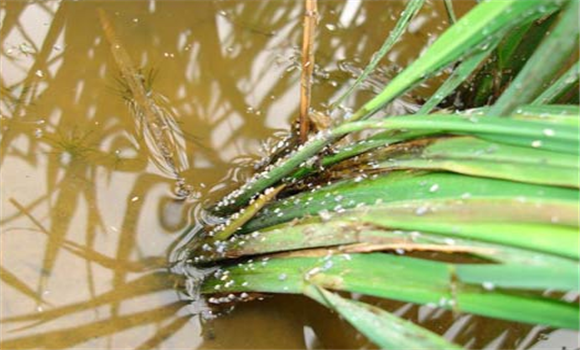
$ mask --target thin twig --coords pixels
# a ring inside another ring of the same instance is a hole
[[[299,129],[299,138],[301,143],[306,142],[310,128],[309,112],[310,108],[312,77],[314,66],[314,55],[313,44],[318,17],[317,0],[305,0],[305,4],[306,10],[304,18],[304,26],[302,52],[302,69],[300,83],[300,106]]]

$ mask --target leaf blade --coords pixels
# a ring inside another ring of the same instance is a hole
[[[461,349],[458,346],[431,332],[408,321],[402,319],[377,307],[364,303],[352,301],[341,297],[337,294],[329,292],[320,287],[313,286],[305,291],[306,295],[324,305],[336,311],[358,330],[383,349],[398,349],[402,348],[413,349]]]

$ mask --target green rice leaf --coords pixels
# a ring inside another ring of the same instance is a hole
[[[454,226],[455,232],[447,233],[435,233],[422,230],[393,230],[381,220],[373,220],[372,214],[380,215],[391,212],[387,207],[381,214],[379,207],[366,214],[371,217],[357,219],[360,215],[348,212],[343,215],[336,215],[329,220],[319,220],[312,218],[296,225],[278,225],[250,234],[237,236],[232,240],[225,242],[225,252],[211,251],[205,254],[205,261],[219,261],[225,259],[236,259],[241,257],[273,253],[297,251],[302,249],[325,248],[342,252],[361,252],[384,251],[400,252],[417,251],[431,251],[447,253],[467,253],[493,261],[503,263],[551,268],[557,266],[572,272],[579,268],[575,260],[557,256],[545,251],[532,250],[521,248],[523,244],[516,239],[511,240],[517,248],[502,241],[500,235],[491,235],[481,231],[477,234],[465,235]]]
[[[509,87],[490,110],[490,114],[499,116],[509,114],[519,106],[530,103],[541,94],[542,90],[548,85],[558,71],[566,62],[578,47],[580,31],[578,27],[578,22],[579,2],[576,0],[570,0],[563,12],[559,20],[549,37],[544,40]]]
[[[563,125],[571,126],[576,128],[580,128],[580,109],[578,106],[570,105],[525,105],[516,109],[510,117],[519,120],[539,121]]]
[[[580,227],[580,163],[580,110],[571,94],[578,84],[578,62],[557,78],[578,43],[579,31],[577,24],[578,0],[483,0],[439,37],[431,47],[345,122],[321,132],[270,165],[216,205],[212,212],[223,215],[247,208],[213,238],[202,238],[189,247],[189,257],[208,274],[201,284],[202,294],[210,295],[209,304],[238,300],[234,293],[252,292],[304,294],[337,312],[378,345],[385,348],[447,348],[455,346],[433,334],[376,307],[343,297],[330,291],[356,293],[514,321],[578,330],[580,318],[577,302],[569,302],[564,293],[579,291]],[[447,80],[416,114],[365,121],[397,97],[455,62],[460,62]],[[404,13],[381,48],[352,87],[334,103],[338,104],[346,98],[394,45],[425,0],[410,0]],[[494,100],[503,92],[496,105],[464,111],[429,113],[479,69],[465,105],[480,106]],[[254,200],[269,187],[276,187],[278,196]],[[576,105],[555,105],[557,101]]]
[[[533,21],[529,21],[531,22],[524,23],[518,27],[509,32],[497,48],[498,62],[499,67],[508,67],[512,62],[519,46],[528,34],[530,29],[534,25]]]
[[[365,217],[360,221],[392,228],[393,227],[405,230],[422,230],[457,237],[481,240],[509,246],[551,254],[570,259],[579,259],[580,255],[578,246],[579,240],[576,227],[557,226],[533,224],[500,222],[496,223],[491,222],[491,217],[486,221],[481,220],[468,222],[462,221],[445,221],[445,215],[430,215],[423,219],[414,221],[409,218],[384,216],[371,215]],[[448,212],[447,218],[451,217]]]
[[[550,289],[564,291],[578,291],[580,282],[579,277],[579,270],[578,266],[567,264],[560,266],[542,266],[544,267],[515,264],[503,265],[495,264],[491,265],[483,264],[478,264],[474,265],[458,265],[455,272],[457,276],[462,282],[476,284],[484,284],[488,288],[507,288],[530,289]]]
[[[461,62],[448,78],[428,100],[423,104],[417,113],[423,115],[428,114],[446,97],[452,92],[462,83],[486,60],[497,45],[497,40],[496,43],[490,44],[487,49],[476,53]]]
[[[321,133],[284,159],[282,159],[271,168],[262,173],[258,174],[239,189],[226,196],[212,211],[223,214],[230,213],[249,202],[256,194],[273,185],[284,178],[290,176],[300,167],[307,166],[306,162],[313,159],[323,149],[334,141],[348,134],[365,130],[379,129],[396,130],[411,132],[417,131],[426,133],[435,132],[446,134],[465,135],[476,135],[480,138],[512,145],[531,147],[560,152],[574,154],[580,154],[580,134],[578,128],[568,125],[558,125],[548,122],[533,121],[463,115],[437,115],[421,116],[400,116],[379,120],[352,122]]]
[[[557,80],[547,89],[538,96],[531,104],[533,105],[537,105],[553,103],[560,95],[570,89],[576,84],[578,83],[580,76],[580,62],[576,62]]]
[[[525,182],[579,188],[580,165],[577,160],[577,156],[533,148],[506,145],[478,139],[471,137],[455,137],[453,138],[439,138],[435,140],[427,140],[425,148],[416,147],[413,151],[403,154],[391,154],[388,148],[381,154],[374,153],[380,168],[389,169],[419,169],[444,170],[471,175],[504,179]]]
[[[508,30],[534,17],[545,15],[561,6],[562,1],[530,0],[526,1],[514,0],[491,0],[480,3],[443,34],[438,39],[425,53],[391,81],[381,93],[367,103],[352,116],[351,120],[365,119],[372,115],[398,96],[443,68],[461,58],[474,54],[479,50],[486,49],[490,41],[496,40]]]
[[[366,181],[349,180],[325,187],[313,193],[303,193],[272,204],[241,229],[240,233],[251,232],[306,216],[328,216],[344,214],[345,218],[349,216],[357,222],[365,222],[390,228],[409,230],[421,230],[466,238],[473,238],[575,258],[579,257],[577,228],[578,224],[578,190],[551,187],[459,175],[447,173],[407,174],[403,172],[394,172],[389,175]],[[358,208],[358,212],[344,212],[350,208]]]
[[[334,134],[344,134],[371,129],[396,129],[409,131],[422,130],[437,130],[441,133],[450,133],[458,135],[475,135],[481,138],[513,145],[531,147],[579,155],[580,135],[578,128],[570,126],[559,126],[551,123],[536,121],[526,121],[504,118],[452,115],[438,115],[424,116],[414,115],[412,116],[399,116],[378,120],[355,122],[343,125],[334,130]]]
[[[458,349],[461,348],[447,341],[443,338],[423,328],[372,305],[343,298],[337,294],[329,292],[322,288],[313,286],[310,288],[306,289],[306,295],[338,313],[358,330],[383,349],[398,349],[402,348],[411,349]]]
[[[519,107],[510,114],[509,117],[516,120],[529,121],[537,121],[546,123],[557,124],[564,126],[570,126],[576,128],[580,128],[580,108],[575,105],[524,105]],[[461,112],[457,112],[457,114],[474,117],[479,117],[488,115],[490,108],[488,107],[483,107]]]
[[[481,285],[463,282],[457,273],[458,265],[400,256],[377,253],[369,254],[342,254],[320,258],[310,257],[296,257],[272,259],[264,263],[250,262],[228,267],[205,280],[202,286],[202,293],[228,293],[253,291],[276,293],[304,293],[309,286],[314,285],[328,289],[352,292],[409,302],[432,305],[460,312],[467,312],[514,321],[574,329],[578,328],[579,314],[576,305],[524,292],[506,291],[482,283]],[[528,275],[521,277],[510,275],[515,279],[511,285],[529,285]],[[550,285],[551,279],[544,280],[544,285]],[[486,277],[497,272],[490,271]]]

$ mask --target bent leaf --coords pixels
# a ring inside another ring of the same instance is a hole
[[[311,288],[306,289],[305,294],[311,298],[337,312],[362,333],[383,349],[398,349],[402,348],[413,349],[459,349],[459,347],[447,341],[443,338],[425,329],[415,325],[377,307],[360,302],[352,301],[341,297],[337,294],[329,292],[313,285]]]

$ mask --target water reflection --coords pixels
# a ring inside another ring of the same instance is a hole
[[[332,348],[369,347],[368,342],[329,312],[301,298],[289,296],[241,305],[231,315],[210,321],[199,316],[205,305],[189,302],[182,277],[174,275],[167,269],[167,255],[181,230],[194,223],[191,214],[199,212],[199,202],[213,200],[233,182],[244,180],[249,171],[236,166],[258,156],[261,142],[284,131],[298,112],[298,57],[302,4],[293,0],[259,1],[61,1],[1,1],[0,118],[1,209],[1,347],[6,348],[142,348]],[[350,74],[364,66],[404,6],[404,1],[320,1],[321,22],[316,51],[314,107],[321,110],[345,88]],[[108,13],[118,36],[138,70],[158,72],[154,79],[145,74],[144,85],[157,94],[156,101],[172,117],[169,127],[179,132],[181,162],[177,177],[164,167],[158,149],[152,146],[136,123],[136,112],[127,106],[126,88],[118,83],[120,73],[96,13],[100,7]],[[384,71],[348,101],[348,106],[357,106],[387,81],[395,66],[404,66],[446,26],[440,1],[430,2],[411,30],[385,63]],[[440,317],[408,317],[441,333],[462,323],[461,335],[479,334],[489,326],[480,318],[461,319],[447,313],[443,322]],[[530,328],[515,329],[496,347],[530,346],[537,338],[522,342]],[[495,339],[506,324],[499,322],[485,340]],[[180,178],[192,191],[186,198],[178,193]],[[476,347],[483,345],[466,335],[457,341]],[[404,110],[414,96],[406,96],[398,106]],[[463,14],[471,4],[459,2],[457,12]],[[428,85],[415,93],[430,91]]]

